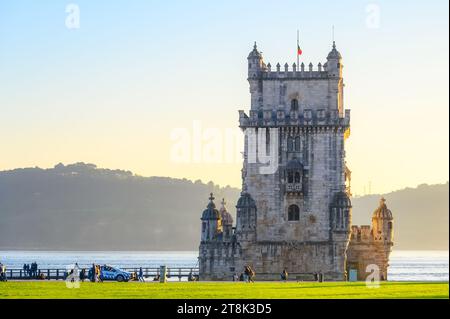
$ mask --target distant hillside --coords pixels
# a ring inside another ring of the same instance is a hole
[[[200,215],[206,205],[209,192],[214,192],[218,203],[220,198],[226,197],[230,212],[235,213],[235,206],[240,190],[229,187],[221,188],[211,182],[207,184],[181,179],[136,176],[128,171],[101,169],[91,164],[78,163],[66,166],[59,164],[51,169],[29,168],[0,172],[0,249],[99,250],[197,250],[200,233]],[[396,249],[448,249],[448,183],[443,185],[422,185],[417,188],[397,191],[386,195],[388,207],[393,211],[395,219]],[[353,199],[354,212],[353,219],[354,224],[368,224],[373,211],[377,206],[380,195],[372,195]]]

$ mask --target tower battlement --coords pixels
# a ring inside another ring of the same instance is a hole
[[[298,80],[321,79],[325,79],[330,76],[327,70],[327,64],[325,63],[323,64],[319,62],[315,70],[314,65],[310,62],[307,66],[302,62],[299,67],[294,62],[291,67],[286,63],[282,67],[279,62],[273,67],[269,62],[267,65],[263,64],[259,72],[253,75],[254,78],[259,77],[270,80],[270,79],[277,80],[281,79],[286,80]]]
[[[369,243],[373,241],[373,235],[372,230],[370,225],[363,225],[359,226],[355,225],[352,225],[351,230],[351,235],[350,239],[353,241],[358,242],[364,242]]]

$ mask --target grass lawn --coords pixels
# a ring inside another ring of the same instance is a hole
[[[300,298],[424,298],[449,298],[449,282],[442,283],[400,282],[383,282],[379,288],[367,288],[364,282],[341,282],[307,283],[257,282],[253,284],[226,282],[171,282],[164,284],[151,282],[147,283],[132,282],[126,283],[109,282],[101,283],[80,282],[80,288],[68,289],[63,281],[10,282],[0,282],[0,299],[9,298],[45,298],[49,299],[58,298],[117,298],[121,299],[130,298],[177,299],[190,299],[203,298],[207,299],[222,298],[228,299],[235,298],[243,299],[260,298],[279,298],[283,299]]]

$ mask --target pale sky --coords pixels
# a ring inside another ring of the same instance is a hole
[[[206,135],[203,141],[196,139],[195,127],[202,127],[201,134],[219,133],[224,137],[229,130],[237,130],[239,109],[249,110],[250,97],[246,78],[247,56],[256,40],[266,62],[292,64],[296,58],[296,30],[300,28],[300,40],[305,64],[324,62],[331,47],[333,24],[337,47],[343,57],[345,89],[345,107],[351,109],[351,135],[346,144],[347,163],[352,172],[353,194],[367,193],[370,181],[372,193],[382,193],[423,183],[440,183],[448,181],[449,148],[448,93],[448,34],[448,1],[253,1],[73,1],[79,8],[79,28],[71,28],[75,20],[66,21],[68,1],[0,1],[0,170],[36,166],[47,168],[59,163],[89,162],[105,168],[130,170],[142,176],[169,176],[241,187],[240,162],[226,157],[237,149],[224,142],[220,144],[223,160],[212,164],[202,155],[197,163],[194,158],[199,145],[204,152],[211,141]],[[191,153],[187,163],[179,163],[171,156],[176,141],[170,139],[180,128],[189,133]]]

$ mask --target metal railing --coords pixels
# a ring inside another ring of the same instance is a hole
[[[64,280],[68,274],[68,270],[64,268],[48,268],[38,269],[35,273],[31,274],[27,271],[20,269],[11,268],[6,270],[6,278],[9,280]],[[167,267],[167,278],[178,278],[179,282],[183,278],[187,278],[191,275],[198,275],[199,269],[196,267]],[[142,267],[144,278],[155,277],[159,274],[159,267]],[[132,273],[134,272],[139,273],[139,267],[124,267],[119,269]],[[90,267],[79,267],[80,271],[84,268],[86,272],[85,275],[87,280]]]

